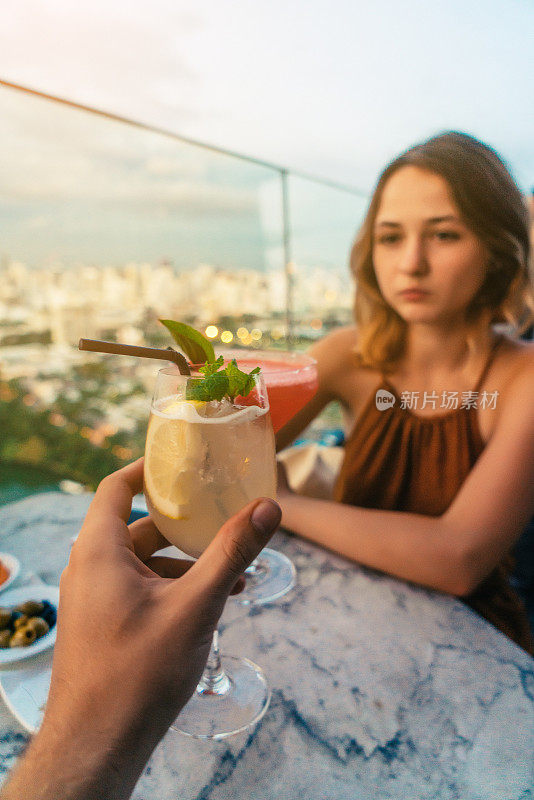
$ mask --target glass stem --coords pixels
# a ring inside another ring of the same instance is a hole
[[[245,575],[251,577],[255,576],[259,570],[260,569],[258,561],[258,558],[255,558],[251,564],[247,567],[245,571]]]
[[[218,629],[215,629],[209,654],[205,669],[196,690],[198,694],[207,695],[216,695],[220,696],[226,694],[230,689],[231,683],[229,678],[222,667],[218,643]]]
[[[249,578],[257,578],[263,575],[265,571],[265,567],[263,565],[261,561],[261,557],[259,555],[250,565],[245,571],[245,576]]]

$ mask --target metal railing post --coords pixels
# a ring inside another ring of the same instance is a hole
[[[283,247],[284,269],[286,284],[286,339],[289,350],[293,349],[294,345],[294,266],[292,262],[291,251],[291,241],[290,218],[289,201],[288,170],[282,168],[280,172],[281,177],[282,197],[283,237]]]

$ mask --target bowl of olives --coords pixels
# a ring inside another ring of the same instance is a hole
[[[42,584],[12,589],[2,594],[0,608],[0,664],[12,663],[29,657],[41,652],[54,644],[56,636],[57,609],[59,600],[59,588]]]

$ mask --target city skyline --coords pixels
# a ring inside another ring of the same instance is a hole
[[[252,337],[237,335],[238,328],[244,330],[242,319],[257,320],[253,327],[259,330],[259,337],[279,339],[286,335],[287,287],[283,271],[223,270],[208,264],[200,264],[193,270],[177,272],[168,264],[130,263],[119,267],[82,265],[65,270],[40,268],[37,280],[31,280],[31,270],[22,262],[12,262],[5,265],[0,291],[0,315],[3,321],[0,349],[6,337],[38,339],[49,338],[51,344],[75,346],[79,338],[105,338],[109,331],[116,331],[120,340],[132,343],[142,343],[147,320],[155,322],[157,318],[193,319],[200,328],[215,324],[225,318],[236,320],[228,335],[246,345],[252,343]],[[312,339],[321,328],[323,318],[347,319],[352,309],[353,285],[349,277],[325,268],[306,268],[293,265],[292,270],[293,298],[292,311],[298,326],[308,327]]]

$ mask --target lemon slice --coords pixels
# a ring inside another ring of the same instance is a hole
[[[158,414],[152,414],[148,428],[145,455],[145,487],[152,503],[158,512],[172,519],[180,519],[189,516],[190,506],[196,493],[199,479],[198,474],[204,454],[204,448],[200,431],[200,424],[191,423],[179,418],[167,418]],[[175,414],[178,408],[165,406],[165,412]]]
[[[203,410],[206,405],[206,401],[196,400],[185,400],[174,398],[163,402],[163,403],[158,410],[164,414],[172,417],[177,416],[185,418],[190,417],[190,409],[193,408],[199,415],[203,416]]]

